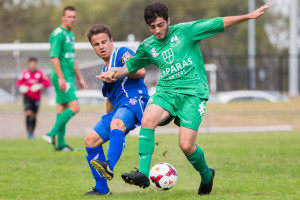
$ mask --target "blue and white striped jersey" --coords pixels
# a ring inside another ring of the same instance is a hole
[[[115,108],[117,108],[123,104],[124,100],[129,99],[133,98],[138,100],[142,98],[146,98],[147,99],[149,98],[146,85],[143,78],[139,79],[133,79],[126,77],[119,79],[117,82],[113,83],[109,83],[103,82],[102,92],[104,97],[107,97],[108,99]],[[115,67],[123,67],[127,60],[134,56],[135,53],[133,51],[126,47],[121,47],[119,48],[114,50],[111,56],[110,62],[108,67],[106,64],[103,68],[103,72],[107,72],[110,68]]]

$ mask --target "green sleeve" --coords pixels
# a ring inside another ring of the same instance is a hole
[[[55,35],[51,35],[50,42],[51,47],[50,48],[50,55],[51,59],[53,57],[59,57],[62,49],[62,45],[64,40],[63,35],[62,33],[59,33]]]
[[[149,65],[150,65],[150,60],[148,56],[149,56],[145,50],[144,47],[143,42],[138,48],[136,53],[134,57],[133,57],[129,60],[126,63],[128,70],[130,73],[134,73],[138,71],[140,69]]]
[[[219,17],[217,18],[207,19],[203,20],[195,21],[182,24],[181,25],[184,30],[189,36],[192,40],[197,41],[199,41],[203,39],[224,31],[223,18]]]

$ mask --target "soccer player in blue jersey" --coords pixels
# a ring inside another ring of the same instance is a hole
[[[109,195],[111,193],[106,180],[111,180],[114,174],[113,170],[123,151],[125,146],[125,135],[131,130],[140,125],[143,113],[149,97],[147,93],[147,89],[144,82],[145,70],[141,69],[136,72],[113,83],[103,82],[102,92],[103,96],[107,97],[106,108],[107,112],[88,134],[85,139],[86,150],[88,155],[86,157],[95,180],[96,184],[92,191],[85,193],[85,195]],[[113,45],[113,40],[110,29],[107,25],[99,24],[91,27],[87,32],[87,36],[97,55],[105,61],[105,66],[103,68],[103,72],[107,72],[110,68],[117,67],[123,67],[126,61],[135,55],[133,51],[125,47],[115,49]],[[106,160],[102,145],[110,139],[109,147]]]

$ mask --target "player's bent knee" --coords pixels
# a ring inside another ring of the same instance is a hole
[[[153,117],[147,116],[143,116],[142,120],[141,121],[141,126],[144,128],[152,128],[152,129],[156,128],[157,124],[158,126],[158,122],[157,118],[156,121]]]
[[[103,144],[103,142],[102,138],[98,135],[94,134],[90,132],[85,138],[85,146],[88,147],[95,147],[99,146]]]
[[[124,132],[126,131],[126,127],[123,121],[119,119],[113,119],[111,122],[110,128],[112,129],[110,130],[118,129],[123,131]]]
[[[184,153],[186,155],[191,155],[195,150],[195,146],[188,143],[184,143],[182,142],[180,143],[179,144],[179,145],[181,149]]]

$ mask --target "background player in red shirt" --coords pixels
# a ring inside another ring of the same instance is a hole
[[[45,86],[45,88],[49,86],[50,84],[49,80],[46,78],[41,70],[37,69],[37,58],[33,57],[30,57],[28,61],[28,69],[24,70],[17,80],[17,85],[19,88],[20,93],[22,93],[24,98],[24,105],[26,120],[26,125],[28,137],[29,139],[34,138],[33,134],[36,123],[36,118],[39,107],[42,91],[41,91]]]

